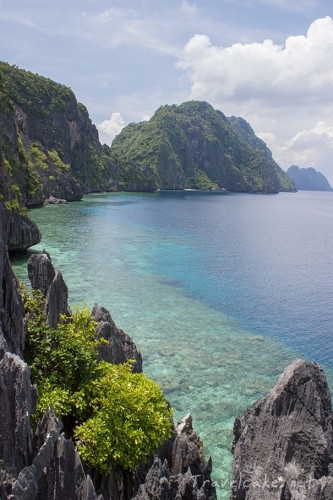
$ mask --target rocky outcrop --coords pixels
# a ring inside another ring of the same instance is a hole
[[[22,468],[29,464],[32,456],[32,434],[30,426],[30,415],[34,411],[37,398],[37,390],[31,386],[29,370],[27,366],[19,356],[6,352],[3,356],[0,362],[0,427],[1,431],[0,450],[1,467],[4,472],[3,485],[5,490],[9,489],[12,477],[16,477]]]
[[[103,496],[97,496],[90,476],[85,473],[83,466],[71,439],[66,439],[62,431],[62,423],[54,416],[53,411],[45,412],[43,419],[38,423],[35,435],[35,454],[30,466],[23,467],[12,487],[12,500],[20,500],[43,499],[43,500],[66,499],[95,500],[103,500]]]
[[[55,329],[61,320],[60,316],[64,314],[69,316],[71,313],[68,303],[68,289],[66,284],[60,271],[58,271],[55,276],[48,290],[46,297],[46,320],[49,326]]]
[[[196,500],[206,499],[212,500],[216,499],[216,491],[210,477],[212,465],[210,459],[204,468],[202,458],[202,444],[197,434],[193,431],[192,422],[192,418],[189,413],[178,425],[171,441],[171,447],[161,448],[146,476],[144,484],[141,485],[137,493],[133,498],[140,500],[151,500],[187,499]]]
[[[70,315],[71,313],[68,303],[68,289],[60,271],[59,270],[56,274],[49,255],[45,251],[44,253],[32,255],[28,262],[28,274],[32,287],[41,291],[46,299],[46,323],[52,328],[57,328],[57,326],[60,321],[60,316],[64,314]]]
[[[27,265],[28,269],[28,275],[32,288],[36,290],[40,290],[45,298],[47,294],[49,288],[55,276],[55,271],[48,253],[44,252],[41,254],[32,254],[29,260]]]
[[[66,199],[62,199],[54,197],[55,196],[50,196],[49,198],[45,200],[44,204],[46,205],[51,204],[62,204],[67,203]]]
[[[0,203],[0,220],[2,236],[5,244],[7,245],[9,251],[24,251],[28,248],[39,243],[41,240],[41,234],[36,224],[29,219],[28,217],[20,215],[17,210],[7,210],[5,206]]]
[[[276,382],[268,395],[235,420],[233,451],[234,455],[233,470],[233,488],[231,496],[232,500],[328,500],[333,498],[333,419],[330,393],[323,370],[319,365],[298,359],[289,366]]]
[[[93,316],[98,323],[97,328],[97,336],[106,339],[107,343],[101,344],[98,349],[99,359],[102,359],[111,363],[118,364],[123,363],[129,360],[134,360],[135,362],[132,368],[134,372],[142,372],[142,356],[136,347],[130,336],[116,326],[110,315],[109,311],[95,303],[92,313]]]

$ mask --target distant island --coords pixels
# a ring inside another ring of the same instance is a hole
[[[311,167],[309,168],[301,168],[295,165],[291,165],[287,170],[287,174],[293,181],[297,190],[327,191],[333,191],[333,190],[326,177],[320,172]]]

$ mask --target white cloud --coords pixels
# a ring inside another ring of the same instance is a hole
[[[198,9],[196,4],[191,4],[186,0],[182,0],[181,10],[186,13],[191,15],[196,14]]]
[[[265,135],[271,139],[269,144],[275,157],[282,167],[286,168],[298,159],[305,163],[318,161],[318,165],[312,165],[319,170],[330,170],[333,179],[333,165],[328,166],[328,159],[332,152],[333,100],[333,66],[331,61],[333,50],[333,22],[330,16],[315,20],[310,26],[306,35],[291,36],[287,38],[284,45],[276,45],[273,41],[268,39],[260,43],[235,44],[229,47],[214,46],[207,35],[196,34],[187,43],[177,64],[178,68],[184,70],[190,79],[191,89],[189,98],[207,100],[227,114],[237,114],[248,120],[256,131],[261,131],[261,138]]]
[[[117,112],[112,114],[110,120],[105,120],[97,126],[99,133],[100,141],[102,144],[106,144],[110,145],[114,137],[119,134],[122,129],[125,125],[125,122],[120,113]]]
[[[284,140],[276,136],[271,132],[259,132],[258,134],[274,152],[275,159],[278,163],[286,168],[293,164],[304,167],[313,167],[317,170],[320,170],[328,179],[333,186],[333,171],[332,167],[333,149],[333,126],[319,120],[312,129],[303,129],[298,132],[287,140]]]
[[[287,39],[284,47],[274,44],[272,40],[266,40],[261,43],[242,44],[238,43],[226,48],[213,46],[209,38],[205,35],[194,35],[186,45],[181,59],[178,63],[178,67],[189,71],[192,82],[192,98],[201,98],[203,94],[211,94],[217,99],[223,100],[230,99],[237,103],[254,99],[258,99],[263,102],[268,101],[271,106],[280,105],[288,100],[294,102],[295,98],[300,101],[306,101],[310,95],[322,100],[322,91],[333,97],[333,67],[331,63],[331,55],[333,51],[333,23],[330,17],[314,21],[310,27],[306,36],[292,36]]]

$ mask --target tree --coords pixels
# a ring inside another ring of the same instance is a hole
[[[31,371],[32,379],[37,385],[39,396],[34,421],[36,422],[51,405],[58,416],[62,418],[66,432],[73,437],[79,453],[84,461],[102,472],[108,472],[111,463],[133,470],[150,455],[154,453],[159,445],[172,434],[172,413],[158,385],[142,373],[133,373],[131,368],[133,361],[120,365],[97,361],[97,346],[106,340],[96,338],[96,323],[93,319],[87,306],[76,308],[71,316],[63,316],[56,330],[50,328],[45,321],[45,301],[40,291],[33,291],[31,296],[25,290],[23,294],[27,321],[27,335],[25,352]]]

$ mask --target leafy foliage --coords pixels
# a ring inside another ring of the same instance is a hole
[[[132,361],[121,365],[113,365],[104,361],[97,363],[97,349],[104,339],[96,339],[96,325],[87,307],[76,308],[70,317],[62,316],[61,322],[56,330],[49,328],[45,321],[45,300],[40,291],[33,291],[31,295],[23,289],[24,301],[28,327],[25,354],[31,370],[32,379],[38,386],[39,396],[36,413],[34,417],[35,421],[52,405],[56,414],[62,417],[69,433],[74,436],[79,453],[84,461],[102,472],[108,472],[110,462],[133,470],[171,434],[171,412],[158,385],[149,379],[142,373],[132,373]]]
[[[79,452],[84,460],[105,471],[105,458],[107,454],[112,457],[113,464],[124,466],[131,469],[135,469],[139,463],[155,450],[171,433],[171,416],[159,387],[142,373],[132,373],[130,362],[120,365],[115,365],[102,361],[98,366],[99,376],[91,383],[90,392],[90,406],[93,410],[93,416],[76,428],[75,434]]]

